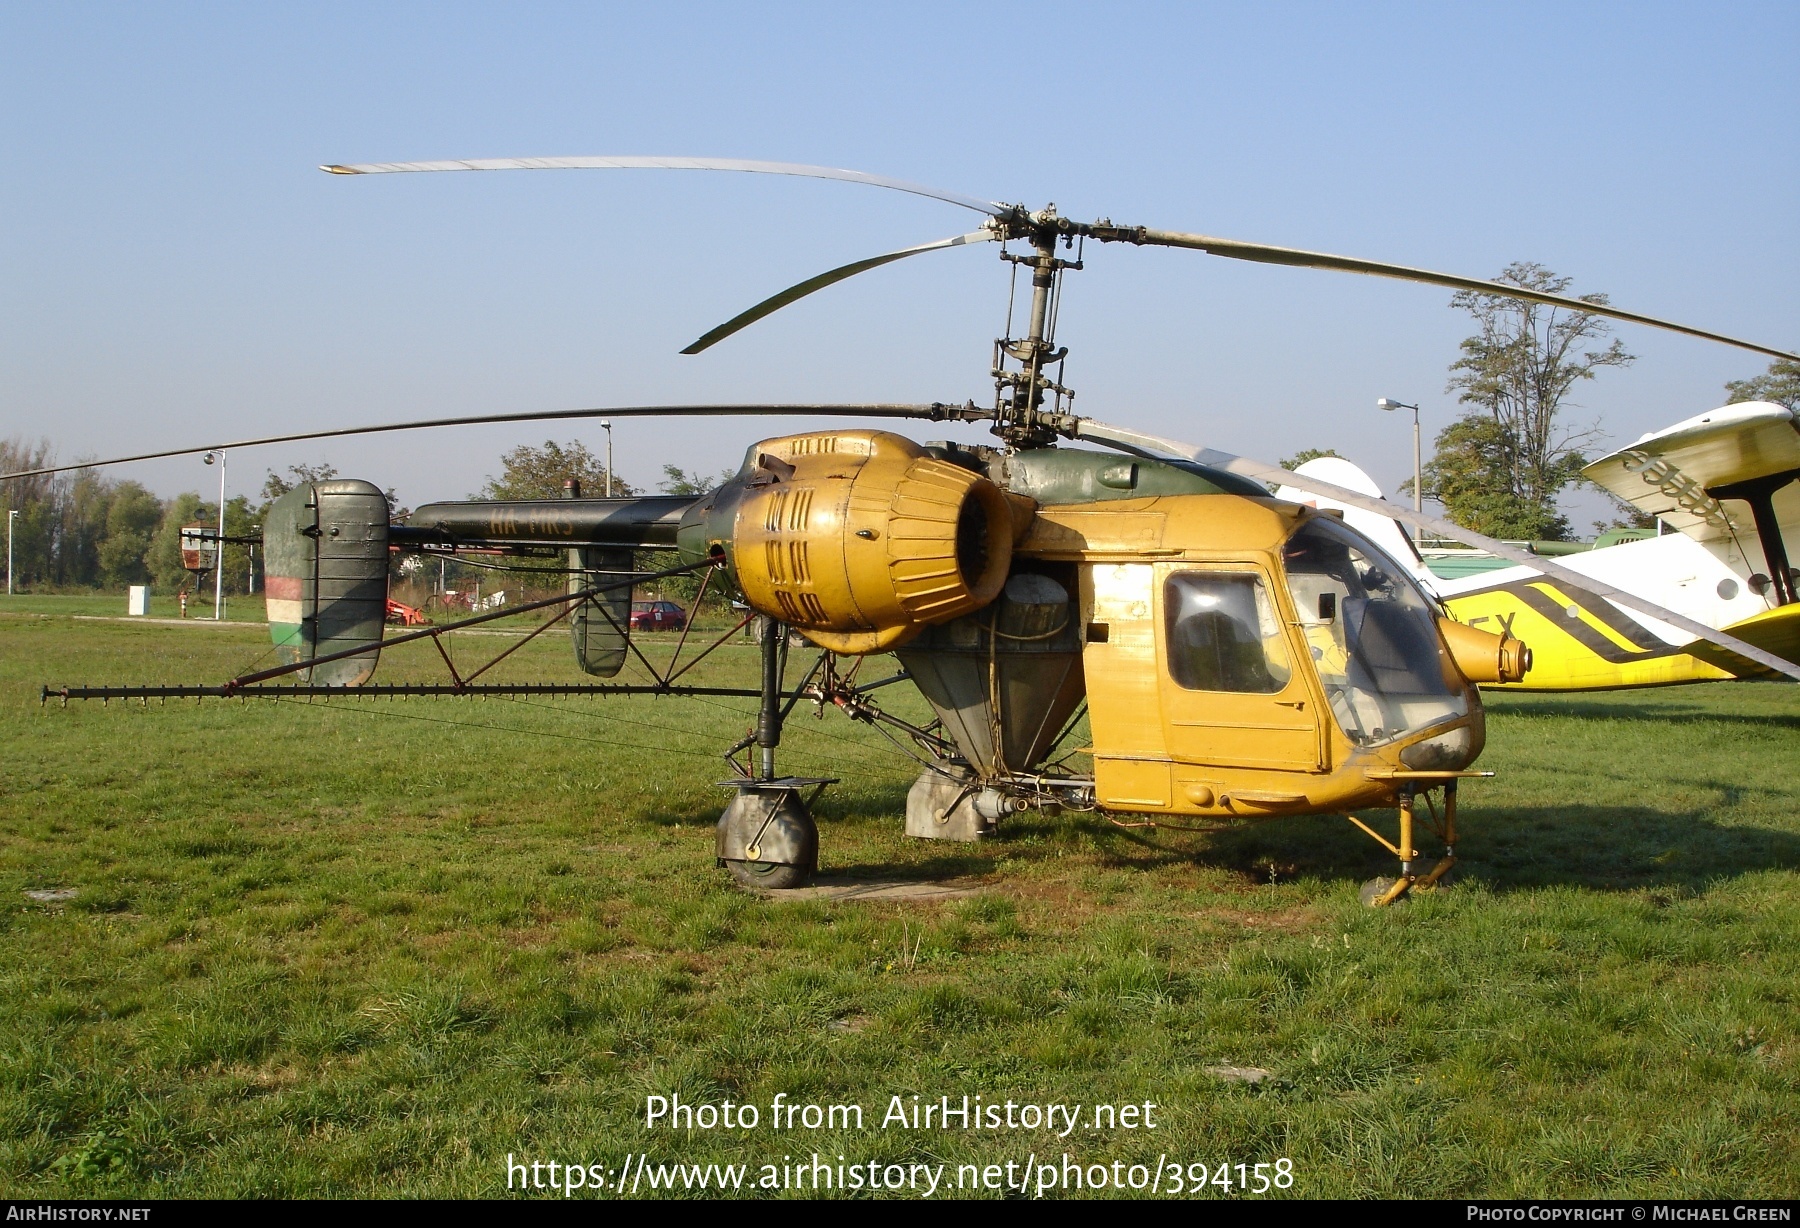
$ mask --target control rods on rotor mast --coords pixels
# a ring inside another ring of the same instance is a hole
[[[1060,231],[1053,206],[1049,206],[1039,214],[1026,216],[1024,235],[1033,246],[1033,256],[1015,256],[1003,252],[1003,258],[1031,269],[1032,296],[1026,338],[1016,341],[1009,336],[998,342],[994,375],[996,382],[996,433],[1015,445],[1040,446],[1054,442],[1058,426],[1045,420],[1042,411],[1045,392],[1054,391],[1060,398],[1072,395],[1060,384],[1052,381],[1043,373],[1048,366],[1066,356],[1067,351],[1054,349],[1055,312],[1058,277],[1064,268],[1080,268],[1080,262],[1057,259],[1054,251]],[[1022,364],[1017,374],[1004,369],[1007,356]]]

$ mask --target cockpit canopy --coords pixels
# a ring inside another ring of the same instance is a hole
[[[1469,713],[1469,689],[1441,644],[1431,603],[1407,572],[1352,529],[1328,516],[1308,517],[1285,543],[1283,561],[1302,633],[1339,726],[1355,745],[1376,745]]]

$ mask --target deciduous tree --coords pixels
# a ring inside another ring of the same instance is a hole
[[[501,456],[502,473],[490,478],[475,498],[505,500],[560,498],[564,495],[564,482],[573,479],[580,481],[584,496],[595,497],[606,493],[605,463],[578,440],[564,445],[548,440],[542,447],[518,446]],[[612,492],[616,495],[637,494],[636,489],[618,478],[615,473]]]
[[[289,492],[302,482],[330,480],[338,476],[338,470],[330,464],[322,462],[316,465],[304,463],[288,466],[284,476],[269,470],[264,484],[262,509],[266,509],[269,503]]]
[[[1800,363],[1787,359],[1775,359],[1765,373],[1748,379],[1729,382],[1725,387],[1729,402],[1765,401],[1780,404],[1791,410],[1800,411]]]
[[[1489,416],[1471,413],[1456,420],[1435,436],[1433,457],[1424,467],[1425,494],[1443,504],[1451,521],[1489,536],[1517,540],[1560,540],[1568,535],[1569,523],[1554,506],[1518,496],[1509,481],[1518,445],[1507,427]]]
[[[151,578],[145,556],[165,511],[162,501],[136,481],[124,481],[113,488],[106,512],[105,537],[99,552],[100,577],[110,586],[119,587],[146,582]]]
[[[728,468],[713,476],[706,475],[697,470],[690,472],[672,464],[663,464],[664,479],[658,485],[664,493],[679,495],[697,495],[707,493],[722,485],[736,474],[736,470]]]
[[[1342,457],[1334,448],[1305,448],[1290,456],[1282,459],[1279,463],[1281,468],[1291,471],[1297,470],[1300,466],[1311,460],[1326,457]]]
[[[1476,291],[1460,291],[1451,304],[1473,315],[1480,331],[1461,343],[1462,356],[1452,364],[1448,389],[1479,410],[1440,432],[1427,489],[1466,527],[1501,537],[1562,537],[1569,525],[1556,506],[1559,492],[1578,478],[1585,461],[1580,448],[1599,434],[1596,429],[1570,429],[1563,420],[1568,395],[1578,382],[1594,378],[1601,368],[1628,366],[1634,359],[1615,338],[1602,346],[1611,329],[1602,317]],[[1566,296],[1572,280],[1533,262],[1509,264],[1497,281]],[[1588,294],[1581,300],[1604,306],[1606,295]]]

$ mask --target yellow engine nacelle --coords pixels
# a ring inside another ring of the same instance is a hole
[[[754,445],[740,474],[683,520],[684,551],[724,549],[747,602],[760,613],[782,620],[833,652],[856,654],[884,651],[906,641],[931,624],[942,623],[985,606],[998,595],[1008,575],[1014,541],[1030,523],[1032,501],[1007,494],[984,476],[933,456],[908,439],[887,432],[859,430],[782,437]]]
[[[1485,631],[1448,618],[1439,617],[1439,629],[1459,669],[1471,683],[1515,683],[1521,681],[1532,665],[1531,650],[1515,637]]]

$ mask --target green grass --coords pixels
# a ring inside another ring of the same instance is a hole
[[[506,1155],[618,1165],[630,1151],[659,1160],[779,1160],[786,1155],[983,1164],[1070,1152],[1088,1162],[1293,1160],[1296,1196],[1797,1196],[1800,1186],[1800,704],[1792,687],[1738,684],[1582,697],[1496,697],[1484,767],[1501,775],[1465,787],[1462,884],[1380,913],[1357,904],[1359,883],[1390,868],[1384,853],[1340,818],[1299,819],[1219,836],[1120,830],[1088,816],[1025,816],[979,847],[904,840],[898,819],[914,769],[861,727],[797,711],[782,761],[794,770],[846,776],[819,805],[827,873],[980,882],[982,895],[943,903],[771,902],[736,891],[712,862],[721,748],[749,725],[750,701],[348,701],[39,706],[38,684],[221,680],[265,659],[258,629],[173,627],[0,613],[0,1182],[6,1196],[504,1195]],[[1158,1131],[974,1134],[874,1129],[890,1096],[971,1093],[991,1100],[1158,1103]],[[768,1104],[778,1091],[801,1101],[863,1104],[864,1131],[645,1131],[646,1095]],[[570,678],[566,643],[553,632],[494,671],[508,678]],[[389,654],[383,680],[444,676],[424,644]],[[755,651],[733,644],[709,661],[708,681],[751,682]],[[1262,1084],[1227,1083],[1207,1070],[1225,1064],[1271,1070]],[[508,641],[463,635],[459,661]],[[34,902],[25,891],[75,887],[68,902]]]

